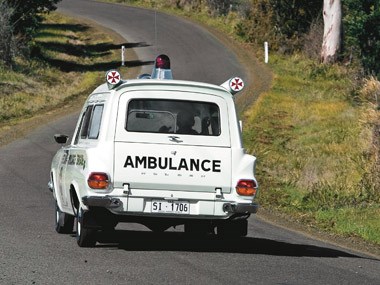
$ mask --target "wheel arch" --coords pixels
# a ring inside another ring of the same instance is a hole
[[[79,196],[76,189],[77,189],[72,183],[70,186],[70,201],[73,211],[75,217],[79,208],[80,203]]]
[[[53,195],[53,197],[56,201],[57,200],[56,187],[55,174],[53,168],[50,172],[50,179],[49,188],[51,191]]]

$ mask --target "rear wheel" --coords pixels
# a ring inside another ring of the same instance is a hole
[[[56,232],[64,234],[68,234],[73,232],[74,220],[74,216],[67,214],[61,211],[59,208],[57,201],[55,203],[55,228]]]
[[[77,244],[81,247],[94,247],[96,243],[96,236],[97,230],[95,229],[86,228],[86,227],[83,222],[84,221],[83,216],[84,211],[80,206],[77,212],[76,223],[76,236]]]

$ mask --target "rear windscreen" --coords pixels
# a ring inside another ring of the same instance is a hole
[[[133,99],[128,103],[126,129],[129,132],[162,133],[169,133],[193,135],[197,135],[220,136],[220,114],[218,105],[213,103],[177,100],[143,99]]]

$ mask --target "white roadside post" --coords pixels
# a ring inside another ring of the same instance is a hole
[[[265,63],[268,63],[269,56],[268,51],[268,42],[264,42],[265,57]]]
[[[124,44],[121,48],[121,60],[122,64],[120,65],[125,66],[125,48]]]

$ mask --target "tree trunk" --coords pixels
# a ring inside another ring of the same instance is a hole
[[[341,0],[324,0],[323,5],[324,31],[322,47],[321,52],[321,61],[324,63],[332,63],[336,62],[340,48],[341,44],[341,23],[342,19]]]

